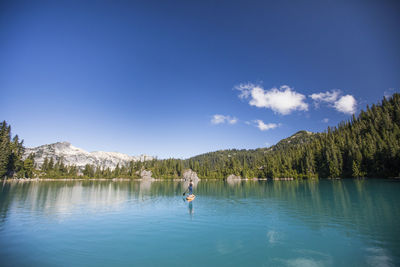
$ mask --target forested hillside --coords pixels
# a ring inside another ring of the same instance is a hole
[[[351,120],[340,123],[337,127],[329,128],[323,133],[313,134],[303,131],[298,133],[291,138],[284,139],[275,146],[268,149],[246,150],[228,150],[215,152],[197,156],[189,160],[195,171],[199,172],[200,176],[225,176],[232,173],[246,177],[270,178],[275,177],[309,178],[366,177],[400,177],[400,94],[395,94],[389,99],[384,98],[380,105],[373,105],[360,112],[358,117],[353,116]]]
[[[324,133],[313,133],[305,131],[301,131],[288,138],[282,140],[273,147],[250,150],[223,150],[199,155],[185,160],[173,159],[130,162],[129,166],[118,166],[113,170],[88,165],[81,171],[75,166],[66,166],[61,159],[56,162],[46,159],[41,169],[33,170],[33,156],[29,157],[23,162],[21,158],[23,147],[17,136],[11,139],[10,128],[5,122],[1,123],[0,166],[0,177],[8,176],[31,177],[33,172],[40,177],[83,177],[106,178],[123,177],[138,178],[141,170],[151,170],[155,178],[178,178],[182,176],[183,170],[189,168],[197,172],[200,178],[215,178],[222,179],[231,174],[239,175],[246,178],[309,178],[396,177],[400,177],[400,94],[395,94],[389,99],[384,98],[379,105],[373,105],[360,113],[357,117],[353,116],[351,120],[340,123],[337,127],[329,128]]]

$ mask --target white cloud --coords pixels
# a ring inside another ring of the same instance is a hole
[[[211,121],[211,123],[216,124],[224,123],[225,121],[225,117],[226,116],[217,114],[215,115],[214,115]]]
[[[240,84],[234,87],[237,90],[241,91],[241,95],[240,93],[239,98],[244,99],[249,97],[250,95],[251,90],[257,86],[251,83],[246,83],[248,84]]]
[[[229,124],[233,124],[237,123],[238,119],[234,117],[235,118],[229,118],[228,121]]]
[[[277,239],[277,232],[273,230],[271,230],[267,232],[268,242],[271,244],[276,243]]]
[[[390,99],[394,93],[395,91],[395,89],[393,88],[389,88],[388,90],[384,91],[384,96],[386,99]]]
[[[329,122],[329,119],[328,118],[324,118],[322,121],[322,122],[327,123]]]
[[[308,96],[314,100],[314,105],[319,108],[320,103],[323,102],[328,103],[330,107],[334,107],[337,111],[349,114],[351,114],[355,113],[356,109],[357,102],[355,98],[351,95],[340,96],[342,92],[339,90],[333,90],[325,92],[317,93]]]
[[[294,258],[296,259],[292,259],[285,261],[287,262],[287,266],[293,266],[314,267],[325,266],[324,262],[322,261],[318,261],[314,259],[304,258]]]
[[[234,117],[222,115],[220,114],[214,114],[211,120],[212,125],[213,124],[221,124],[226,123],[233,124],[237,123],[238,119]]]
[[[274,123],[267,123],[267,124],[265,123],[261,120],[254,120],[255,124],[256,122],[256,127],[260,129],[261,131],[265,131],[279,127],[281,125]]]
[[[344,95],[346,96],[342,96],[338,101],[337,100],[334,104],[335,109],[338,111],[349,114],[354,114],[356,110],[357,101],[355,99],[352,95]]]
[[[384,267],[389,266],[393,266],[393,259],[392,259],[387,251],[381,248],[371,247],[373,248],[368,248],[366,249],[367,253],[367,262],[369,266],[380,266]]]
[[[261,108],[270,108],[275,112],[279,113],[283,115],[287,115],[296,110],[308,110],[308,104],[304,102],[305,96],[292,90],[289,86],[283,85],[279,88],[272,88],[268,90],[264,90],[261,86],[249,83],[247,84],[241,84],[234,87],[241,92],[239,96],[242,99],[246,99],[250,98],[249,103],[251,106],[255,106]]]
[[[308,96],[314,100],[314,104],[317,108],[319,106],[320,102],[334,103],[338,98],[341,93],[341,91],[339,90],[333,90],[330,92],[328,91],[324,93],[322,92],[317,94],[315,93],[311,95]]]

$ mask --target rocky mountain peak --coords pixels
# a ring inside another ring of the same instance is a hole
[[[35,156],[34,158],[36,166],[40,167],[43,163],[46,157],[55,161],[62,160],[65,165],[74,165],[82,169],[88,164],[103,168],[110,168],[112,171],[119,163],[119,166],[125,166],[132,161],[142,161],[151,160],[154,158],[148,155],[132,156],[117,152],[104,152],[102,151],[88,152],[80,148],[74,147],[70,142],[64,141],[40,146],[33,148],[25,148],[24,158],[28,157],[32,152]]]

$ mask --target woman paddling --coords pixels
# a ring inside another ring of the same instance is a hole
[[[192,191],[193,189],[193,185],[194,185],[192,181],[193,180],[190,180],[189,187],[188,186],[189,194],[190,195],[194,194],[193,193]]]

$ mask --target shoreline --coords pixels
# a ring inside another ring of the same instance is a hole
[[[167,181],[184,182],[187,180],[183,178],[168,179],[160,178],[145,179],[141,178],[10,178],[6,179],[0,179],[3,183],[8,182],[30,182],[53,181],[105,181],[120,182],[125,181],[152,182]],[[297,178],[299,179],[293,178],[244,178],[240,179],[228,180],[225,178],[203,178],[198,181],[218,181],[233,182],[233,183],[245,181],[301,181],[308,180],[312,181],[321,180],[364,180],[373,179],[392,180],[396,180],[400,181],[400,177],[380,178],[375,178],[361,177],[359,178],[315,178],[311,179]]]
[[[166,179],[162,178],[142,179],[144,178],[9,178],[7,179],[0,179],[4,182],[25,182],[48,181],[112,181],[116,182],[121,181],[140,181],[138,182],[145,181],[153,182],[160,181],[177,181],[183,182],[187,180],[183,178]],[[293,178],[244,178],[240,179],[231,180],[231,182],[250,181],[267,181],[271,180],[280,181],[292,181],[297,179]],[[225,178],[203,178],[198,181],[223,181],[230,182]],[[298,179],[299,180],[305,180],[303,179]]]

